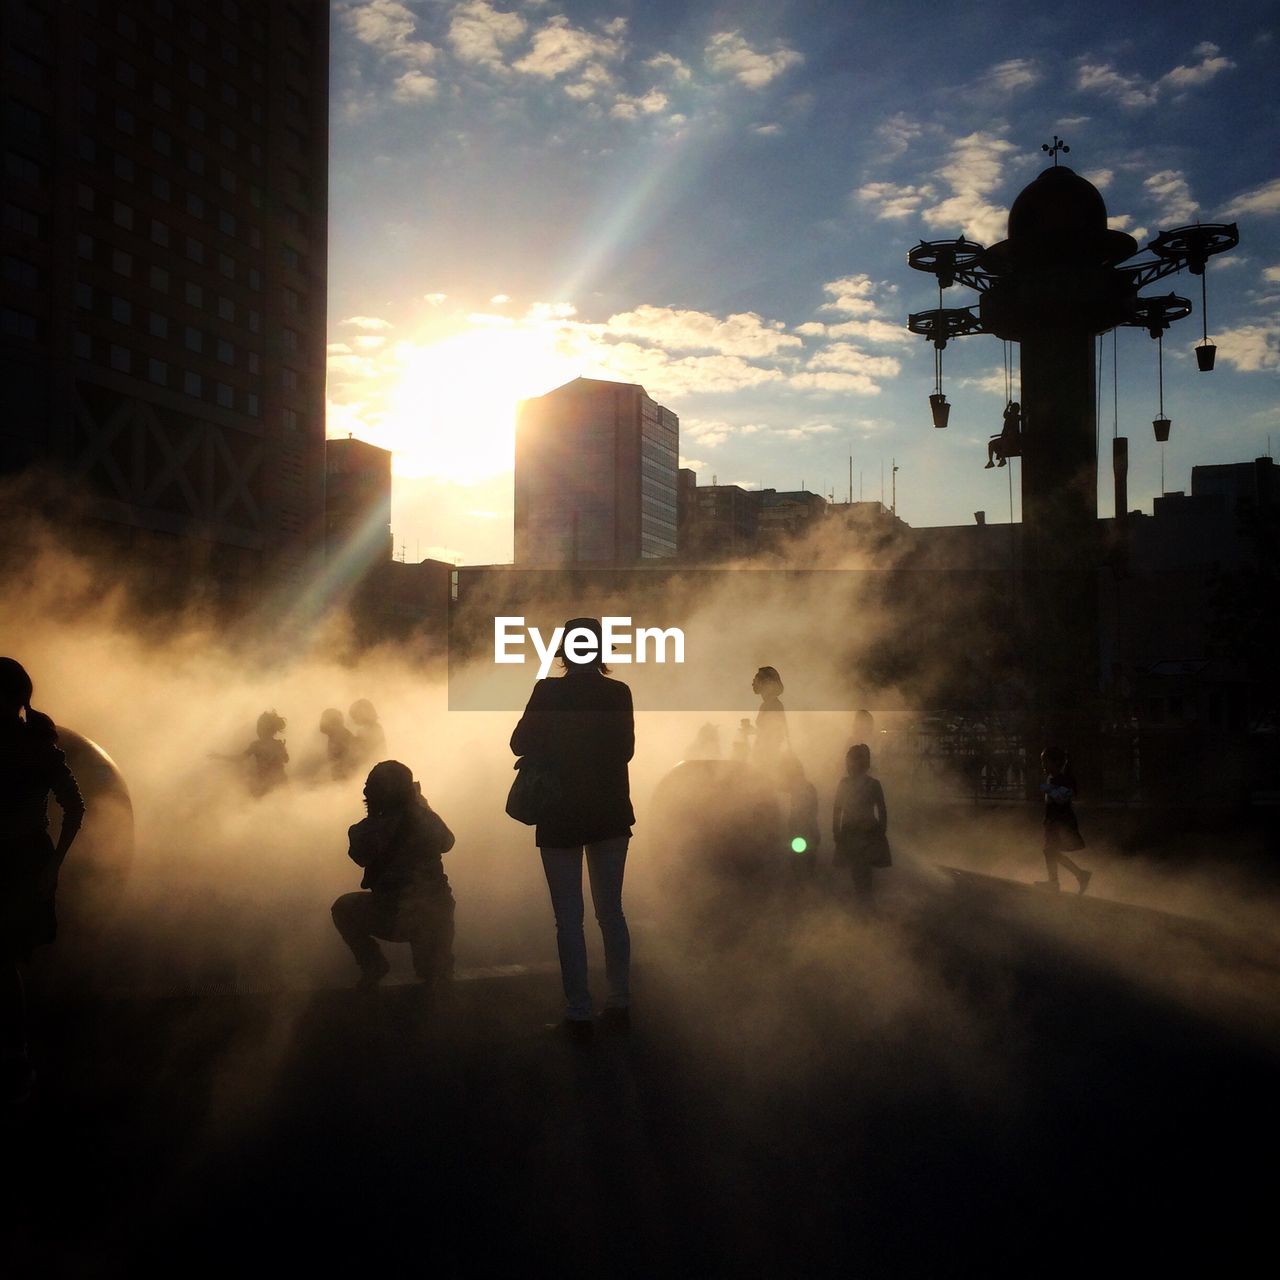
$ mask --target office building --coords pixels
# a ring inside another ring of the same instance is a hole
[[[323,549],[328,27],[328,3],[236,0],[1,0],[4,62],[3,335],[0,341],[0,471],[36,473],[41,493],[58,493],[57,517],[74,520],[77,546],[104,543],[119,560],[178,583],[210,582],[228,597],[246,597],[299,580],[309,559]]]
[[[640,385],[579,378],[540,397],[521,402],[517,420],[515,467],[515,562],[519,565],[549,567],[578,563],[623,565],[640,560],[671,557],[676,553],[678,417],[651,399]]]
[[[392,559],[393,549],[390,522],[392,478],[391,471],[392,453],[349,436],[345,439],[331,439],[325,442],[326,474],[325,514],[326,540],[326,559],[331,564],[341,562],[352,574]]]

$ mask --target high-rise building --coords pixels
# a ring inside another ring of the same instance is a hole
[[[540,397],[521,402],[517,421],[515,467],[515,563],[548,567],[582,562],[622,565],[638,560],[675,556],[679,417],[652,400],[640,385],[579,378]]]
[[[327,440],[325,444],[326,468],[325,520],[326,524],[326,558],[331,564],[342,560],[352,576],[377,564],[391,561],[393,550],[390,522],[392,479],[392,452],[351,437]]]
[[[313,0],[0,0],[4,64],[3,335],[0,341],[0,472],[35,469],[50,482],[65,479],[78,518],[121,556],[179,580],[213,581],[240,595],[296,580],[323,544],[327,169],[328,3]]]

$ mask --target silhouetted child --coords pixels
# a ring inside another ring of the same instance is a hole
[[[870,775],[871,760],[870,747],[862,743],[851,746],[846,754],[846,775],[838,784],[833,811],[833,834],[835,842],[835,863],[849,865],[856,897],[865,906],[871,906],[873,895],[872,869],[892,865],[887,837],[887,810],[881,783]]]
[[[361,968],[360,987],[374,987],[390,968],[376,939],[410,943],[415,974],[425,981],[448,981],[453,970],[454,900],[441,859],[453,846],[456,838],[425,800],[408,767],[397,761],[382,761],[369,772],[364,789],[367,816],[349,828],[349,857],[364,869],[360,892],[342,895],[333,903],[332,914],[335,925]]]
[[[321,715],[318,731],[326,737],[326,754],[331,778],[336,781],[343,781],[354,774],[360,763],[359,745],[356,737],[347,727],[342,712],[335,708],[327,708]]]
[[[282,734],[286,726],[286,720],[273,710],[262,712],[256,723],[256,738],[238,755],[210,753],[211,758],[237,763],[244,763],[247,767],[247,783],[250,793],[256,797],[261,797],[287,781],[285,767],[289,759],[285,743],[278,735]]]
[[[785,710],[780,699],[784,687],[778,671],[773,666],[765,666],[758,669],[753,679],[752,688],[762,699],[756,718],[755,727],[756,733],[752,764],[772,775],[776,774],[782,754],[790,746]]]
[[[362,765],[371,765],[386,757],[386,737],[373,704],[367,699],[359,699],[350,706],[348,714],[351,721],[356,727],[354,731],[358,756]]]
[[[1039,883],[1055,890],[1059,888],[1059,865],[1065,866],[1077,879],[1079,895],[1086,891],[1092,872],[1081,868],[1068,854],[1085,848],[1073,807],[1077,787],[1066,752],[1059,747],[1049,747],[1042,752],[1041,761],[1046,780],[1039,787],[1045,798],[1043,847],[1048,879]]]
[[[794,755],[786,754],[781,761],[781,779],[788,806],[786,837],[790,852],[790,858],[794,873],[802,878],[812,878],[816,870],[816,857],[821,838],[818,817],[818,803],[816,787],[807,780],[802,763]]]
[[[81,826],[85,808],[77,784],[58,745],[54,721],[31,707],[32,683],[24,668],[13,658],[0,657],[0,1068],[5,1101],[22,1102],[28,1095],[34,1078],[27,1055],[24,987],[20,965],[29,961],[33,948],[54,941],[56,934],[55,896],[58,871]],[[64,813],[56,847],[49,836],[47,801],[51,792]]]

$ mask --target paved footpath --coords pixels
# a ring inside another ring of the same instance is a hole
[[[826,901],[757,907],[732,899],[680,934],[638,936],[635,1030],[581,1048],[543,1037],[540,1023],[557,1007],[557,976],[543,965],[471,975],[442,1000],[408,984],[373,992],[231,990],[63,999],[38,1011],[34,1041],[41,1072],[38,1093],[0,1132],[19,1189],[7,1201],[8,1276],[63,1276],[420,1274],[426,1276],[1037,1276],[1090,1271],[1189,1274],[1210,1257],[1213,1275],[1241,1274],[1249,1246],[1270,1243],[1280,1010],[1273,956],[1172,917],[956,876],[954,889],[897,904],[869,923]]]

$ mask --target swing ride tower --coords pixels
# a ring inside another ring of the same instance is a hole
[[[1055,161],[1022,190],[1010,208],[1007,239],[987,248],[966,239],[920,243],[909,252],[908,265],[938,278],[939,307],[910,315],[907,328],[929,339],[935,348],[936,389],[930,398],[935,427],[945,427],[949,411],[941,381],[942,352],[951,338],[983,333],[1020,344],[1022,545],[1019,590],[1031,697],[1029,739],[1076,741],[1088,736],[1084,720],[1095,705],[1099,685],[1097,575],[1100,559],[1097,520],[1097,434],[1095,337],[1119,326],[1142,327],[1159,341],[1171,322],[1191,314],[1191,301],[1177,295],[1141,296],[1140,288],[1185,269],[1203,281],[1208,258],[1239,243],[1235,224],[1197,224],[1159,233],[1139,257],[1135,238],[1108,227],[1105,202],[1093,184],[1056,161],[1069,148],[1057,138],[1043,147]],[[941,292],[957,282],[979,292],[978,305],[944,309]],[[1212,369],[1214,352],[1206,327],[1197,358],[1201,370]],[[1161,387],[1161,410],[1153,425],[1159,441],[1168,437]],[[1117,469],[1128,454],[1116,446]]]

